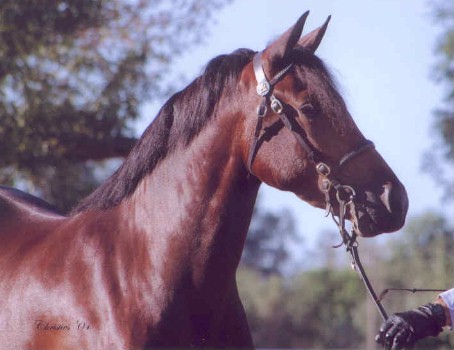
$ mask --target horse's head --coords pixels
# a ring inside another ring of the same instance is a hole
[[[248,93],[243,96],[249,112],[245,120],[242,154],[245,164],[258,179],[276,188],[293,192],[300,198],[314,206],[322,208],[328,207],[339,216],[339,202],[348,202],[353,198],[353,204],[347,206],[346,217],[352,221],[359,235],[370,236],[397,230],[403,226],[408,207],[408,201],[405,188],[371,143],[360,133],[322,62],[314,54],[324,35],[329,19],[319,28],[300,38],[307,14],[306,12],[297,23],[266,48],[263,52],[256,55],[253,62],[244,68],[241,82]]]

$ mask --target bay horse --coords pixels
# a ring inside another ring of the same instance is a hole
[[[198,78],[167,101],[119,169],[69,214],[64,216],[43,201],[18,190],[2,187],[0,193],[0,342],[1,348],[28,349],[124,349],[156,347],[212,347],[249,348],[253,346],[244,310],[239,297],[235,278],[258,190],[262,182],[284,191],[291,191],[304,201],[351,220],[357,233],[366,237],[397,230],[404,224],[408,203],[405,188],[384,160],[357,128],[323,63],[315,54],[325,32],[329,19],[319,28],[301,37],[307,12],[295,24],[260,53],[242,49],[213,59]],[[350,197],[348,210],[341,211],[339,201],[346,196]]]

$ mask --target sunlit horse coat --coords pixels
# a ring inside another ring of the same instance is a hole
[[[264,116],[263,127],[251,170],[246,164],[257,121],[256,110],[262,99],[256,92],[256,82],[251,61],[255,53],[249,50],[240,50],[211,60],[203,74],[185,89],[170,98],[121,167],[102,185],[67,216],[62,216],[40,200],[15,190],[0,188],[0,344],[2,348],[15,349],[117,349],[153,347],[252,347],[251,336],[236,285],[235,276],[260,183],[265,182],[274,187],[292,192],[311,205],[325,207],[325,197],[319,187],[321,176],[291,133],[270,109]],[[326,24],[299,41],[306,15],[262,52],[264,73],[270,78],[292,62],[292,67],[274,87],[273,94],[285,104],[288,116],[327,164],[335,164],[344,155],[365,142],[365,138],[356,127],[322,63],[314,54],[326,28]],[[375,149],[369,149],[351,161],[336,174],[338,179],[356,189],[356,205],[346,214],[361,235],[370,236],[398,229],[403,225],[408,205],[405,189]]]

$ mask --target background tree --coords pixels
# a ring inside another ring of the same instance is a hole
[[[295,220],[288,208],[276,211],[265,210],[260,204],[261,202],[259,196],[254,211],[253,218],[246,240],[241,263],[245,266],[256,270],[265,275],[282,274],[289,270],[289,264],[294,263],[294,257],[292,257],[291,247],[300,242],[296,228]]]
[[[393,253],[388,262],[389,266],[384,268],[389,272],[388,277],[388,281],[391,285],[400,287],[407,286],[419,288],[449,288],[453,282],[454,260],[454,230],[444,217],[433,212],[427,212],[422,215],[409,220],[399,240],[393,240],[389,250]],[[417,274],[409,274],[409,271],[417,271]],[[427,296],[422,295],[421,298],[427,298]]]
[[[431,150],[427,154],[424,159],[424,169],[430,173],[440,185],[444,185],[446,198],[454,199],[454,180],[453,176],[454,162],[454,3],[451,1],[435,1],[432,3],[434,22],[442,28],[435,51],[437,61],[434,67],[433,79],[444,86],[446,90],[445,99],[438,108],[434,111],[434,129],[437,139]]]
[[[66,209],[76,200],[90,191],[97,181],[94,170],[102,160],[127,154],[136,141],[130,124],[138,117],[142,102],[151,100],[168,92],[170,85],[165,80],[173,60],[189,46],[200,41],[204,36],[215,11],[230,0],[216,0],[207,2],[202,0],[149,1],[145,0],[1,0],[0,5],[0,178],[1,184],[21,185]]]
[[[380,250],[391,253],[384,257],[378,268],[384,279],[384,287],[403,288],[421,288],[448,289],[453,287],[454,255],[454,227],[442,215],[432,212],[428,212],[417,217],[410,219],[400,237],[395,237],[388,242],[388,247]],[[385,308],[391,313],[408,310],[433,300],[437,297],[437,292],[423,293],[394,292],[390,291],[384,300]],[[418,343],[418,348],[424,349],[451,349],[454,344],[454,335],[450,332],[445,332],[436,338],[428,338]]]
[[[359,278],[354,272],[344,267],[339,269],[315,268],[303,271],[291,278],[274,274],[266,276],[253,269],[243,267],[238,274],[238,281],[241,297],[244,303],[255,346],[259,348],[318,348],[323,349],[362,348],[365,337],[365,316],[364,307],[366,294]]]
[[[349,259],[344,250],[333,250],[326,243],[337,237],[326,231],[326,238],[318,242],[319,259],[312,255],[310,260],[314,265],[307,264],[304,269],[293,275],[264,274],[260,269],[242,266],[238,274],[238,284],[256,346],[260,348],[321,348],[325,349],[354,348],[374,348],[375,344],[374,339],[382,320],[358,275],[349,268]],[[409,220],[403,232],[380,242],[373,239],[360,241],[361,259],[377,294],[386,288],[451,288],[454,268],[454,229],[451,223],[442,216],[433,212],[428,212],[422,215]],[[389,314],[414,308],[437,298],[437,292],[425,293],[394,292],[390,291],[383,301],[385,309]],[[428,338],[417,343],[417,349],[452,349],[454,342],[454,334],[448,331],[435,338]]]
[[[362,324],[357,322],[360,308],[366,298],[360,281],[353,271],[349,270],[345,267],[338,269],[316,269],[300,274],[293,282],[287,300],[287,312],[291,315],[293,335],[292,347],[299,348],[318,348],[322,349],[357,348],[361,346],[364,338],[364,331],[360,329]]]

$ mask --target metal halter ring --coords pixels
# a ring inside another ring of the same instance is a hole
[[[331,171],[329,166],[324,163],[321,162],[316,165],[316,169],[318,173],[324,176],[328,176],[329,175]]]
[[[336,193],[336,197],[339,203],[342,202],[343,202],[346,204],[351,204],[356,196],[356,192],[355,191],[351,186],[346,185],[342,185],[338,187]],[[345,199],[341,198],[341,189],[344,195],[345,193],[348,197],[348,199]]]
[[[270,96],[271,103],[270,105],[272,110],[277,114],[282,114],[284,108],[281,102],[273,95]]]
[[[332,185],[331,181],[325,178],[325,179],[322,180],[321,191],[324,193],[328,193],[330,190],[332,186]]]

